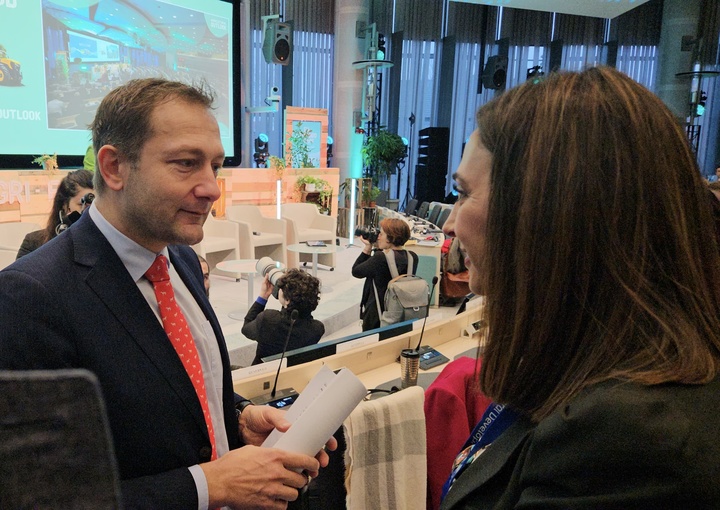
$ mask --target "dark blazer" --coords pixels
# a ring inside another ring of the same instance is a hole
[[[24,238],[20,247],[16,258],[21,258],[21,257],[30,253],[38,248],[43,245],[44,233],[44,229],[42,230],[38,230],[28,233]]]
[[[706,385],[685,385],[671,384],[649,387],[630,383],[606,382],[587,389],[567,405],[535,426],[523,419],[516,422],[481,454],[459,477],[441,505],[441,509],[668,509],[720,509],[720,378]]]
[[[250,339],[258,342],[255,358],[251,364],[255,365],[261,363],[261,358],[281,353],[284,347],[291,321],[289,315],[285,309],[281,311],[270,309],[265,311],[265,306],[255,301],[247,312],[242,330],[243,335]],[[325,328],[323,323],[310,315],[305,317],[299,317],[294,324],[288,344],[287,351],[310,345],[316,344],[325,333]]]
[[[86,213],[72,228],[0,272],[0,369],[21,369],[85,368],[95,373],[100,382],[107,409],[121,481],[121,487],[126,508],[197,508],[197,496],[194,481],[186,467],[209,460],[211,447],[201,408],[191,382],[157,318],[111,246]],[[228,354],[220,326],[205,295],[197,256],[189,247],[170,247],[170,259],[212,326],[217,338],[222,360],[225,425],[231,450],[240,446]]]

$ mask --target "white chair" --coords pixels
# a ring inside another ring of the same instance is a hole
[[[31,232],[41,229],[41,226],[35,223],[25,222],[11,222],[7,223],[0,223],[0,249],[14,251],[16,255],[26,235]]]
[[[226,220],[220,220],[209,214],[203,227],[204,237],[202,241],[192,247],[197,254],[202,256],[207,260],[210,271],[214,272],[215,267],[220,261],[240,259],[240,228],[237,223]],[[227,276],[229,273],[221,273]]]
[[[0,270],[1,270],[13,263],[16,259],[17,255],[17,250],[11,250],[0,248]]]
[[[281,205],[281,217],[287,221],[287,245],[306,242],[311,240],[324,241],[328,244],[335,244],[337,224],[337,219],[331,216],[320,214],[316,205],[309,203],[289,203]],[[298,268],[300,262],[312,262],[311,254],[300,254],[287,250],[287,266],[291,268]],[[336,264],[336,256],[334,252],[330,254],[321,254],[317,257],[319,263],[330,267],[332,271]]]
[[[286,221],[283,219],[271,218],[263,216],[260,208],[254,205],[233,205],[226,207],[226,218],[230,221],[237,223],[240,227],[240,259],[259,259],[266,256],[287,265]]]

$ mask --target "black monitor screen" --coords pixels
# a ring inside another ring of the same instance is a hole
[[[383,327],[349,335],[333,340],[312,345],[289,351],[284,355],[287,359],[287,366],[293,366],[312,361],[335,354],[337,345],[346,342],[366,337],[371,335],[378,334],[380,341],[395,337],[413,330],[413,323],[416,319],[393,324]],[[263,363],[281,358],[281,354],[276,354],[262,358]]]
[[[0,149],[0,168],[32,168],[32,158],[44,154],[58,154],[60,167],[80,166],[91,141],[88,127],[102,98],[111,90],[132,78],[158,77],[189,83],[207,83],[216,95],[214,111],[219,123],[228,166],[237,166],[240,156],[240,104],[232,92],[240,86],[232,80],[239,75],[239,10],[233,0],[57,0],[0,0]]]

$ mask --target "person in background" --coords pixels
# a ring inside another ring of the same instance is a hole
[[[206,259],[200,255],[198,255],[198,259],[200,263],[203,276],[204,286],[206,295],[209,299],[210,285],[210,272],[208,263]]]
[[[357,278],[366,278],[361,301],[362,330],[366,331],[380,327],[380,316],[378,312],[373,284],[377,290],[380,310],[384,312],[384,300],[387,287],[392,278],[386,256],[387,250],[393,250],[397,267],[398,274],[406,274],[408,270],[408,257],[412,255],[413,265],[413,275],[416,272],[419,260],[417,254],[411,251],[407,251],[403,247],[410,238],[411,234],[409,226],[404,220],[396,218],[385,218],[380,223],[380,231],[376,242],[377,250],[372,255],[373,245],[368,239],[361,237],[363,245],[363,250],[356,260],[352,268],[352,275]]]
[[[262,363],[261,358],[282,353],[287,339],[287,350],[291,350],[310,345],[316,344],[325,333],[325,328],[322,322],[313,318],[311,313],[318,307],[320,288],[319,279],[299,269],[290,269],[277,280],[277,297],[282,307],[282,310],[265,309],[267,301],[273,292],[274,287],[266,274],[261,287],[260,295],[250,308],[245,318],[242,332],[247,338],[259,342],[252,365]],[[293,326],[289,341],[288,334],[291,324],[291,312],[298,310],[298,317]]]
[[[459,197],[443,231],[460,239],[470,273],[470,290],[486,296],[485,318],[489,326],[479,379],[480,390],[493,401],[457,457],[440,509],[574,508],[591,509],[720,508],[720,377],[720,260],[706,189],[685,133],[667,107],[649,91],[615,69],[599,67],[576,73],[552,74],[544,81],[511,89],[478,110],[477,125],[455,175]]]
[[[17,254],[18,259],[38,248],[55,237],[69,227],[92,202],[94,198],[93,191],[93,174],[87,170],[79,169],[68,173],[61,181],[54,196],[52,209],[49,214],[46,227],[43,229],[31,232],[26,235]]]
[[[92,371],[98,379],[106,405],[125,508],[164,508],[202,510],[209,508],[284,508],[329,459],[325,451],[318,452],[318,458],[260,446],[271,430],[286,431],[290,425],[282,411],[266,406],[256,406],[234,394],[228,352],[220,325],[205,294],[199,260],[190,247],[203,239],[203,225],[220,193],[216,178],[225,158],[219,127],[212,112],[213,96],[204,88],[150,77],[129,82],[111,91],[101,102],[91,127],[97,165],[94,176],[96,200],[66,234],[0,271],[0,370],[83,368]]]

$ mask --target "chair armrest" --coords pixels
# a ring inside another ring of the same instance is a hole
[[[226,220],[220,220],[213,218],[208,218],[203,228],[205,235],[220,237],[226,237],[239,239],[239,227],[238,223]]]
[[[313,220],[310,226],[311,228],[323,230],[331,230],[335,236],[336,224],[336,219],[331,216],[318,214]]]
[[[286,231],[286,220],[284,219],[271,218],[263,217],[261,227],[261,232],[273,233],[285,235]]]

